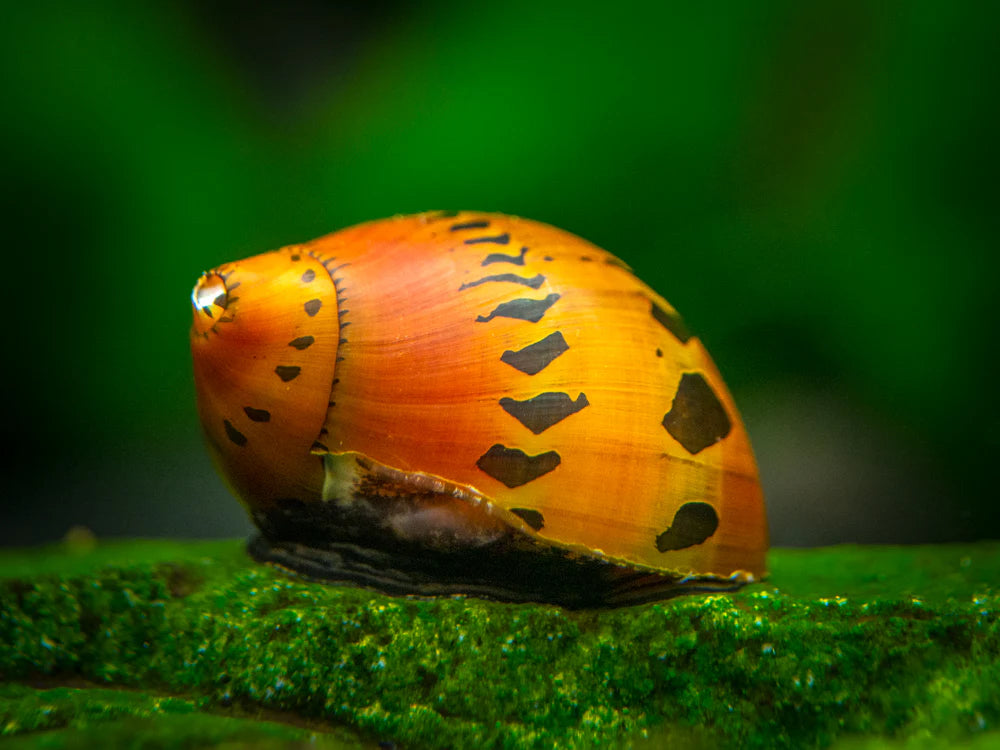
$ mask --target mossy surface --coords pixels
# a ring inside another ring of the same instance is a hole
[[[98,731],[106,745],[147,747],[232,746],[275,747],[319,737],[319,747],[375,747],[384,742],[408,748],[527,748],[615,746],[762,747],[987,747],[1000,738],[1000,543],[914,547],[841,547],[771,552],[771,580],[731,595],[694,596],[618,610],[570,612],[553,606],[503,604],[468,598],[417,600],[307,582],[249,561],[240,542],[138,541],[0,552],[0,732],[28,746],[72,747]]]

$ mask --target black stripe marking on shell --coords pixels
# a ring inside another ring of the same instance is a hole
[[[271,415],[269,411],[246,406],[244,407],[244,411],[249,419],[256,422],[270,422]]]
[[[493,263],[505,262],[521,266],[525,266],[525,257],[528,247],[522,247],[519,255],[510,255],[502,253],[492,253],[487,256],[481,264],[482,267]]]
[[[528,375],[535,375],[546,367],[554,360],[569,349],[564,337],[559,330],[542,339],[517,351],[507,350],[501,355],[501,361]]]
[[[315,342],[315,338],[313,336],[307,335],[305,336],[299,337],[289,342],[289,346],[293,347],[299,350],[303,350],[311,345]]]
[[[295,366],[278,365],[275,369],[275,372],[283,382],[288,382],[297,377],[301,371],[301,367]]]
[[[562,462],[558,452],[550,451],[534,456],[530,456],[520,449],[506,447],[500,444],[495,444],[475,463],[481,471],[511,488],[522,486],[555,469]]]
[[[478,286],[485,283],[492,282],[509,282],[519,284],[537,290],[545,282],[545,278],[541,273],[531,278],[527,278],[513,273],[507,273],[488,276],[472,282],[463,283],[459,288],[459,291]]]
[[[722,404],[701,373],[683,373],[670,410],[663,418],[662,425],[689,453],[696,454],[705,448],[713,445],[728,435],[731,428],[731,423]]]
[[[554,293],[541,300],[522,298],[499,304],[488,316],[478,316],[475,322],[488,322],[497,317],[504,317],[537,323],[545,314],[550,307],[560,298],[559,294]]]
[[[502,408],[535,434],[539,434],[560,421],[580,411],[590,404],[584,393],[580,393],[575,401],[565,392],[546,392],[529,399],[521,401],[506,397],[500,399],[499,403]]]
[[[683,549],[703,543],[715,533],[719,524],[719,520],[716,510],[711,504],[703,502],[688,502],[681,506],[676,512],[670,527],[656,537],[655,544],[658,551],[663,552]]]
[[[505,233],[495,236],[471,238],[464,240],[464,244],[469,245],[487,243],[503,245],[509,244],[510,238],[509,233]]]
[[[679,315],[675,312],[669,312],[660,306],[655,301],[651,301],[651,313],[654,319],[664,327],[680,341],[684,344],[690,339],[692,335]]]
[[[248,441],[246,436],[234,427],[229,420],[224,420],[224,427],[227,435],[231,442],[240,447],[245,447]]]
[[[522,508],[511,508],[510,511],[522,519],[528,526],[537,531],[541,530],[544,526],[544,517],[542,513],[534,509]]]

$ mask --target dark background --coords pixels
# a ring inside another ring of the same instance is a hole
[[[441,208],[497,210],[543,220],[579,234],[618,254],[679,309],[709,348],[739,402],[759,456],[775,544],[806,545],[844,541],[938,541],[1000,536],[993,467],[1000,450],[994,370],[998,210],[997,4],[919,2],[621,3],[460,2],[331,4],[299,0],[265,8],[242,3],[22,3],[6,9],[0,32],[0,146],[5,182],[4,504],[0,543],[14,546],[59,538],[75,524],[105,536],[234,536],[250,527],[215,475],[202,446],[194,407],[188,348],[189,292],[198,274],[212,265],[386,215]]]

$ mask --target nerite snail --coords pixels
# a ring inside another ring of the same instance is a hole
[[[395,593],[430,594],[470,593],[511,601],[547,601],[572,606],[628,604],[695,590],[728,590],[764,576],[767,535],[763,498],[748,437],[724,383],[707,353],[673,308],[612,255],[569,233],[536,222],[495,214],[440,212],[376,221],[222,266],[203,274],[193,290],[192,350],[200,416],[214,459],[262,533],[251,544],[252,555],[317,578],[360,583]]]

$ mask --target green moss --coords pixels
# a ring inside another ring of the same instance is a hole
[[[311,747],[332,750],[360,750],[373,744],[363,743],[346,731],[319,734],[313,731],[259,718],[240,718],[216,715],[201,709],[199,701],[130,691],[76,686],[38,690],[16,685],[8,685],[0,689],[0,720],[5,735],[21,735],[18,739],[5,742],[4,747],[26,747],[77,748],[126,746],[155,748],[224,747],[265,749],[288,747],[289,743],[309,741]]]
[[[309,729],[286,726],[279,730],[304,733],[348,725],[377,740],[397,741],[409,747],[587,747],[610,742],[654,747],[669,739],[692,746],[799,747],[891,739],[903,748],[922,742],[986,741],[1000,720],[1000,543],[928,547],[855,547],[773,551],[770,581],[734,595],[695,596],[615,611],[570,612],[551,606],[502,604],[462,598],[423,600],[387,597],[364,590],[307,583],[249,561],[238,542],[189,543],[132,542],[73,551],[60,548],[2,553],[0,563],[0,677],[8,686],[0,695],[1,731],[18,736],[50,727],[82,728],[131,720],[174,722],[177,730],[196,732],[200,722],[270,710],[283,720],[312,721]],[[221,745],[230,729],[204,725],[206,738]],[[27,688],[41,678],[50,689]]]

